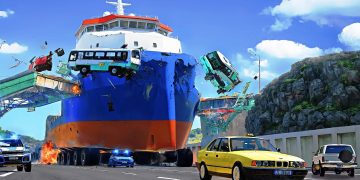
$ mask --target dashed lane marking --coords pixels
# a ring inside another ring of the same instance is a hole
[[[179,179],[171,178],[165,177],[156,177],[159,179],[174,180],[181,180]]]
[[[130,175],[136,175],[138,174],[132,173],[122,172],[123,174]]]
[[[5,177],[10,175],[13,174],[17,169],[12,170],[14,171],[14,172],[10,172],[3,174],[0,175],[0,177]]]

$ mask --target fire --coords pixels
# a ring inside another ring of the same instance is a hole
[[[40,163],[43,164],[56,164],[57,162],[57,157],[60,152],[60,150],[56,149],[54,149],[54,145],[51,141],[47,141],[47,142],[43,144],[41,151],[41,156]]]

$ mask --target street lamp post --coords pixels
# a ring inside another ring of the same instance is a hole
[[[261,89],[261,59],[260,55],[258,55],[254,49],[250,48],[248,48],[248,53],[252,55],[254,57],[258,59],[258,92],[260,95]]]

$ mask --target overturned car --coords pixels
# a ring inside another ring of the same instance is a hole
[[[205,80],[209,80],[214,86],[218,88],[217,93],[219,94],[231,91],[237,85],[241,82],[241,81],[237,72],[232,66],[229,61],[223,54],[218,51],[214,51],[200,58],[201,65],[202,65],[206,73]]]

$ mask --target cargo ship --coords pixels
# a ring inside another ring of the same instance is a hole
[[[79,95],[63,100],[61,104],[61,116],[48,116],[46,127],[46,140],[54,144],[60,151],[58,157],[58,163],[66,165],[88,165],[102,163],[106,163],[106,159],[110,150],[117,148],[134,150],[134,158],[137,164],[157,164],[164,161],[169,162],[177,161],[177,166],[189,166],[193,163],[191,151],[184,149],[196,112],[200,96],[195,86],[195,67],[198,61],[193,57],[182,52],[181,43],[178,39],[171,36],[172,28],[160,22],[158,18],[145,17],[132,14],[125,15],[123,6],[128,5],[120,0],[116,2],[107,2],[117,6],[117,14],[106,14],[102,17],[84,20],[76,33],[76,45],[74,50],[99,51],[106,51],[123,48],[139,50],[141,64],[131,77],[115,76],[107,71],[93,71],[85,75],[78,72],[77,77],[82,90]],[[96,64],[97,62],[89,60],[89,63]]]

